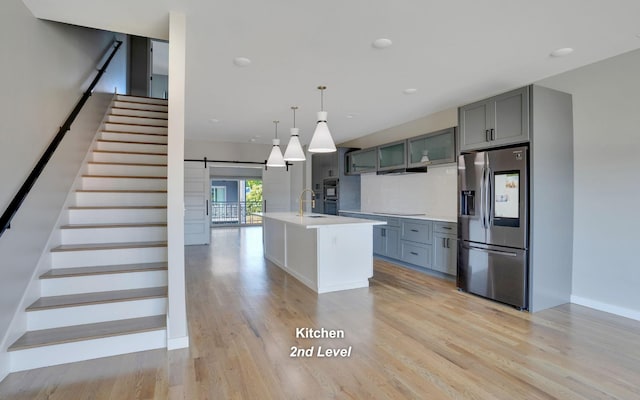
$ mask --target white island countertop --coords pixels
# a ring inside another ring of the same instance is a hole
[[[263,217],[278,220],[287,223],[298,225],[310,229],[315,229],[332,226],[341,225],[360,225],[364,224],[369,225],[385,225],[387,222],[360,218],[354,218],[323,214],[318,214],[312,213],[301,216],[294,212],[267,212],[257,214]]]
[[[457,222],[457,217],[453,216],[447,216],[426,214],[409,214],[405,213],[383,212],[377,212],[354,210],[339,210],[339,212],[365,215],[380,216],[402,218],[408,219],[425,220],[444,222]]]

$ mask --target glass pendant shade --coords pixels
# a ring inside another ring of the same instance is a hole
[[[329,130],[326,122],[327,118],[327,112],[321,111],[318,114],[318,122],[314,133],[308,148],[309,152],[325,153],[332,152],[336,152],[336,147]]]
[[[291,136],[287,147],[284,154],[284,161],[305,161],[306,159],[305,155],[299,140],[299,128],[291,128]]]
[[[426,150],[425,150],[422,152],[422,156],[420,160],[421,163],[426,163],[424,164],[430,163],[430,160],[428,155],[428,151]]]
[[[273,139],[273,146],[270,154],[266,164],[267,167],[285,167],[286,164],[279,146],[280,140],[278,139]]]

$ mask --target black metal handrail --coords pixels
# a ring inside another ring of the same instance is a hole
[[[90,85],[76,105],[47,148],[6,209],[0,218],[0,236],[9,228],[12,220],[15,215],[52,156],[74,121],[91,95],[93,90],[104,73],[118,50],[123,43],[117,39],[114,43],[115,47]]]

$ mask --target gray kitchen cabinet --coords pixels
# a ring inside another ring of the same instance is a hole
[[[411,242],[402,240],[401,243],[400,259],[405,262],[425,268],[432,268],[432,246],[419,243]]]
[[[426,164],[432,165],[456,162],[455,128],[454,127],[413,138],[407,140],[408,150],[408,167],[413,168],[423,166]],[[426,157],[428,161],[422,161]]]
[[[432,221],[402,219],[401,222],[401,240],[408,241],[425,244],[432,244]]]
[[[467,105],[459,108],[459,127],[460,151],[468,151],[521,143],[529,141],[529,87],[527,86]]]
[[[433,269],[451,275],[456,275],[457,261],[457,236],[455,235],[440,233],[434,233],[434,250]]]
[[[386,144],[382,146],[378,146],[378,158],[377,171],[389,171],[397,169],[403,169],[407,167],[406,147],[407,141],[405,140]]]
[[[338,210],[342,209],[347,210],[358,210],[360,207],[360,176],[349,176],[345,173],[346,167],[345,163],[346,155],[354,149],[343,147],[338,147],[336,152],[330,153],[316,153],[311,156],[312,174],[312,188],[316,195],[315,207],[311,210],[315,213],[321,213],[334,214]],[[325,185],[333,184],[336,188],[337,196],[328,196],[325,192]]]
[[[351,175],[356,175],[368,172],[375,172],[377,167],[377,152],[375,148],[367,149],[350,152],[346,154],[346,174]]]
[[[373,252],[376,254],[391,258],[399,258],[399,228],[387,226],[373,226]]]

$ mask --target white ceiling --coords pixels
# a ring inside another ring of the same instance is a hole
[[[327,0],[320,2],[285,0],[108,0],[23,0],[35,17],[168,40],[168,11],[184,11],[187,19],[187,73],[186,104],[187,138],[244,142],[257,137],[256,143],[269,143],[274,131],[272,120],[280,119],[279,137],[285,138],[292,123],[291,105],[298,105],[297,121],[303,144],[310,141],[320,101],[317,85],[326,84],[325,109],[329,114],[328,123],[336,142],[343,142],[445,109],[454,107],[640,47],[640,0]],[[576,52],[563,58],[549,57],[551,50],[571,46]],[[394,46],[381,50],[373,48],[372,41],[382,37],[391,39]],[[252,61],[250,66],[240,68],[233,65],[234,57],[249,57]],[[417,94],[402,94],[406,88],[417,88]]]

